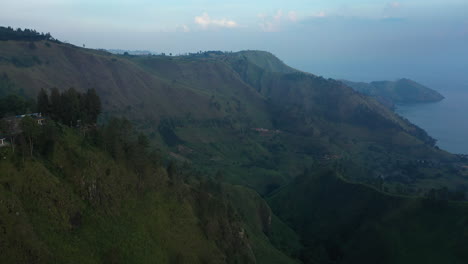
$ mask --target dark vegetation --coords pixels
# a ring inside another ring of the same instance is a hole
[[[40,89],[37,100],[37,110],[44,115],[49,116],[53,119],[70,126],[95,124],[99,115],[101,112],[101,103],[99,97],[94,89],[89,89],[84,93],[80,93],[75,90],[76,89],[70,88],[62,93],[56,88],[52,88],[50,95],[43,89]]]
[[[411,198],[385,195],[378,191],[361,185],[345,182],[334,172],[327,169],[316,168],[310,171],[306,171],[289,185],[268,199],[273,210],[300,235],[304,246],[301,257],[304,263],[444,263],[466,263],[468,259],[466,248],[468,239],[467,226],[468,207],[464,204],[448,202],[448,196],[430,196],[426,198]]]
[[[34,100],[30,99],[26,99],[25,97],[18,95],[14,94],[10,94],[10,95],[4,97],[0,97],[0,118],[2,118],[9,115],[16,115],[33,112],[36,108],[36,104]]]
[[[37,41],[46,40],[53,41],[57,42],[51,35],[50,33],[40,33],[34,30],[30,29],[25,29],[17,28],[16,30],[10,27],[1,27],[0,25],[0,41],[12,40],[17,41]],[[32,48],[34,44],[31,44]]]
[[[259,201],[249,201],[249,207],[231,202],[233,192],[241,195],[249,192],[244,189],[221,183],[221,174],[212,177],[204,175],[191,168],[178,165],[172,162],[166,165],[159,152],[151,150],[146,136],[136,131],[127,119],[112,118],[102,127],[68,127],[52,116],[41,126],[32,117],[26,116],[20,120],[20,129],[15,136],[14,148],[0,148],[0,184],[0,229],[2,233],[0,240],[0,263],[25,262],[42,263],[78,261],[82,263],[188,263],[254,263],[258,261],[265,263],[295,263],[292,259],[269,243],[265,230],[270,223],[266,219],[272,216],[265,202],[255,195]],[[276,219],[275,226],[276,231],[289,230]],[[37,106],[55,106],[42,101]]]

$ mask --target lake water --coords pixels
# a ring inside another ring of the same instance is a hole
[[[468,88],[464,90],[445,91],[441,92],[446,98],[440,102],[424,104],[401,105],[397,106],[396,112],[420,127],[427,131],[429,135],[438,140],[437,146],[452,153],[468,154]]]

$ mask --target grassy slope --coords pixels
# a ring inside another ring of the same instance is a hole
[[[224,111],[211,107],[210,102],[212,94],[183,81],[175,80],[181,78],[162,78],[160,74],[148,71],[127,57],[116,56],[105,52],[83,49],[64,44],[37,42],[35,49],[29,49],[28,42],[8,41],[2,41],[0,53],[0,72],[12,80],[16,87],[24,89],[27,95],[34,97],[40,88],[48,89],[55,87],[62,89],[73,87],[79,90],[85,90],[89,88],[95,88],[102,99],[105,112],[109,114],[123,114],[135,120],[147,120],[158,121],[163,116],[184,117],[190,114],[197,119],[222,118],[227,115]],[[237,100],[241,100],[244,105],[250,100],[254,100],[259,95],[252,94],[238,86],[229,79],[222,79],[232,77],[223,69],[207,63],[200,62],[195,70],[199,71],[190,73],[200,80],[206,80],[215,79],[208,85],[221,87],[224,83],[235,85],[238,90],[233,92],[239,94]],[[25,62],[36,58],[37,62],[21,66],[16,65],[12,62],[14,57]],[[255,102],[246,106],[247,113],[264,112],[255,108],[259,103]],[[170,58],[159,57],[158,61],[170,68],[171,62]],[[205,72],[213,76],[198,75]]]
[[[321,78],[294,70],[269,53],[254,51],[223,54],[174,57],[162,56],[116,56],[104,52],[79,48],[63,44],[37,42],[35,50],[30,48],[27,42],[0,42],[0,74],[8,76],[15,89],[22,89],[31,97],[41,88],[50,88],[56,86],[63,89],[73,86],[79,90],[95,87],[104,102],[104,117],[111,115],[125,115],[137,124],[161,148],[177,159],[190,162],[210,171],[224,170],[230,182],[251,187],[264,194],[278,186],[282,186],[312,162],[319,162],[330,157],[339,157],[337,161],[348,167],[359,167],[359,174],[348,169],[346,176],[361,181],[373,181],[382,174],[391,185],[406,179],[405,184],[413,184],[416,189],[422,186],[422,192],[430,186],[445,184],[452,186],[465,180],[458,172],[454,156],[429,146],[430,137],[418,128],[399,117],[375,101],[359,94],[338,82]],[[443,168],[432,168],[433,174],[427,175],[428,168],[419,166],[416,173],[409,174],[402,167],[422,159],[444,163]],[[281,134],[265,134],[253,132],[254,128],[281,129]],[[159,125],[161,120],[169,120],[169,126],[162,131]],[[19,65],[12,62],[20,60],[25,62]],[[440,172],[443,177],[432,177]]]
[[[275,213],[299,234],[306,248],[302,255],[309,260],[304,263],[466,263],[468,259],[466,252],[468,237],[468,208],[466,204],[403,197],[389,196],[362,185],[347,183],[331,172],[317,172],[303,175],[271,197],[269,201]]]
[[[253,234],[251,238],[253,251],[258,259],[265,260],[265,263],[285,263],[289,260],[285,255],[281,255],[276,252],[278,248],[290,256],[297,256],[302,247],[298,236],[293,230],[278,219],[272,212],[265,200],[260,197],[256,192],[247,188],[240,186],[233,186],[227,190],[229,200],[233,201],[233,204],[239,211],[241,217],[245,224],[245,228],[249,234]],[[276,248],[270,246],[273,244]]]
[[[275,259],[277,263],[293,263],[293,261],[269,243],[269,238],[255,226],[247,228],[249,219],[255,217],[256,211],[251,211],[241,219],[232,215],[226,202],[210,195],[202,189],[187,185],[169,185],[165,168],[157,167],[139,177],[101,151],[91,146],[72,130],[66,129],[56,147],[53,156],[45,160],[26,160],[24,164],[19,160],[11,159],[9,149],[0,149],[2,156],[0,163],[0,228],[0,263],[32,262],[37,263],[235,263],[272,263],[269,259]],[[137,185],[142,176],[144,180],[143,185]],[[245,191],[235,192],[240,195]]]
[[[459,183],[466,180],[457,164],[457,158],[452,155],[431,146],[433,141],[425,132],[369,97],[361,95],[337,81],[324,79],[310,74],[299,72],[288,73],[272,72],[259,67],[254,63],[250,63],[249,58],[241,58],[234,56],[228,59],[229,63],[244,81],[254,87],[268,99],[272,106],[273,123],[288,136],[287,146],[291,148],[291,138],[298,137],[302,152],[313,153],[316,161],[326,155],[337,157],[333,162],[347,168],[360,167],[358,171],[347,170],[345,174],[348,178],[364,182],[382,176],[390,185],[401,182],[404,177],[404,184],[411,185],[411,189],[434,187],[434,183],[455,187],[451,182],[455,181]],[[444,164],[429,170],[444,176],[437,179],[423,166],[416,165],[414,160],[429,160]],[[406,173],[402,166],[415,167],[417,172]]]

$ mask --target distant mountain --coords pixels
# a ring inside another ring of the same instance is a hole
[[[345,84],[362,93],[373,97],[385,105],[393,108],[395,104],[422,103],[437,102],[443,100],[444,98],[441,94],[434,90],[408,79],[401,79],[396,81],[377,81],[369,83],[361,82],[354,82],[343,80]]]
[[[156,53],[146,50],[132,50],[114,49],[107,49],[105,50],[113,54],[124,55],[124,54],[140,56],[147,55],[152,55]]]

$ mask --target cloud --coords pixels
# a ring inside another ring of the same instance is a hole
[[[295,22],[298,20],[297,13],[295,11],[291,11],[288,13],[288,17],[290,21]]]
[[[384,9],[384,12],[389,13],[395,12],[401,9],[402,6],[400,2],[389,2],[391,3],[387,3]]]
[[[400,8],[401,6],[402,5],[398,2],[392,2],[388,4],[387,3],[387,8],[394,9]]]
[[[298,21],[298,16],[296,11],[289,11],[286,15],[282,10],[278,10],[275,14],[271,15],[261,14],[258,15],[261,21],[260,21],[259,25],[262,30],[266,32],[276,32],[281,31],[281,30],[285,24],[289,24],[294,23]]]
[[[278,10],[276,14],[273,16],[274,20],[279,21],[283,18],[283,12],[282,10]]]
[[[235,28],[239,26],[237,22],[223,18],[221,19],[213,19],[206,13],[204,13],[200,16],[196,16],[194,20],[196,24],[197,24],[204,28],[215,27],[231,28]]]
[[[186,33],[192,31],[189,29],[191,28],[184,24],[182,25],[180,25],[176,27],[176,31],[179,32],[184,32]]]

